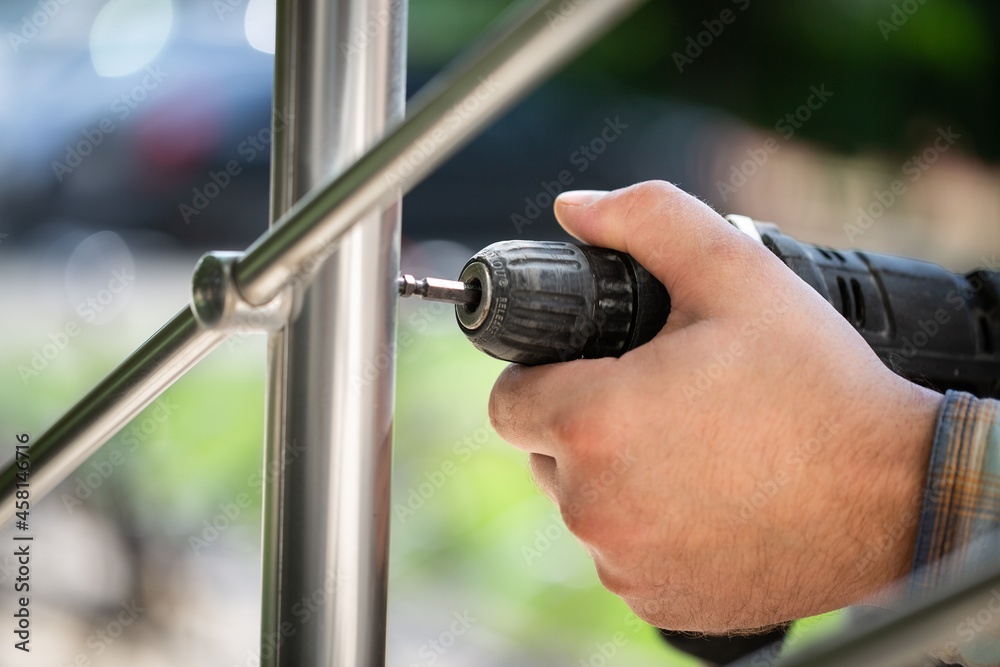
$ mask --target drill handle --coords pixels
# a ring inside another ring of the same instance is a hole
[[[955,389],[969,392],[981,397],[1000,397],[1000,272],[982,269],[962,276],[925,261],[856,250],[836,250],[799,242],[781,233],[772,225],[759,224],[761,241],[792,270],[831,303],[859,332],[887,366],[900,375],[917,383],[939,390]]]

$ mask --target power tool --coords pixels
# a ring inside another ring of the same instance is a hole
[[[399,294],[454,303],[459,327],[476,347],[495,358],[528,365],[620,355],[650,340],[664,326],[670,311],[670,298],[664,286],[629,254],[609,249],[556,241],[502,241],[477,252],[466,264],[457,281],[400,275]],[[982,268],[961,276],[926,261],[856,250],[839,250],[800,242],[780,232],[777,226],[730,214],[726,220],[770,250],[849,321],[889,368],[912,381],[939,390],[958,389],[983,397],[1000,397],[1000,271]]]
[[[529,365],[620,355],[651,340],[664,325],[670,313],[670,297],[663,285],[628,254],[609,249],[563,242],[503,241],[484,248],[467,262],[458,280],[418,279],[406,274],[399,277],[399,295],[454,303],[459,327],[476,347],[495,358]],[[839,250],[800,242],[780,232],[777,226],[730,214],[726,220],[765,246],[848,320],[889,368],[907,379],[938,390],[961,389],[982,397],[1000,398],[1000,271],[982,268],[961,276],[926,261],[854,250]],[[751,636],[698,636],[659,630],[673,646],[715,665],[725,664],[784,639],[786,625]]]

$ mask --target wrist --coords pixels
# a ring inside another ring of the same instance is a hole
[[[869,480],[872,485],[871,501],[875,519],[869,522],[860,571],[869,570],[870,578],[866,585],[874,593],[908,576],[911,571],[936,426],[944,397],[940,393],[894,377],[899,386],[894,399],[886,411],[888,416],[880,422],[873,445],[881,450],[875,479]]]

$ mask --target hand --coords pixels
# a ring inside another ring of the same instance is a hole
[[[531,453],[531,470],[539,486],[560,508],[567,526],[592,554],[601,582],[648,622],[663,628],[717,633],[759,627],[847,606],[908,573],[940,395],[912,384],[889,371],[843,317],[760,244],[738,231],[702,202],[667,183],[649,182],[609,193],[568,193],[556,199],[555,214],[566,230],[584,242],[628,252],[663,282],[672,298],[672,311],[662,332],[650,342],[616,359],[579,360],[539,367],[509,366],[499,377],[490,400],[490,415],[497,432],[508,442]]]

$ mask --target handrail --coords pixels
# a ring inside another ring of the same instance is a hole
[[[244,300],[261,308],[290,286],[300,295],[340,238],[360,220],[411,189],[535,85],[644,0],[542,0],[518,9],[422,91],[407,118],[343,173],[315,189],[296,204],[236,262],[233,275]],[[181,311],[123,362],[31,445],[31,490],[35,500],[50,491],[185,372],[224,340],[228,332],[202,327],[189,306]],[[966,582],[902,613],[779,662],[785,667],[825,667],[910,664],[915,647],[926,648],[947,637],[948,630],[969,611],[991,605],[1000,588],[999,570]],[[13,462],[0,472],[0,526],[12,520],[18,468]]]
[[[370,211],[408,191],[518,99],[645,0],[546,0],[519,7],[430,84],[414,103],[408,117],[347,170],[306,196],[253,244],[235,268],[235,278],[244,298],[262,306],[290,285],[305,285],[344,232]],[[32,498],[38,499],[50,491],[202,357],[222,341],[225,335],[200,329],[189,311],[182,311],[116,368],[61,419],[34,441],[29,451],[33,464]],[[0,474],[0,526],[13,519],[17,467],[11,462]]]

